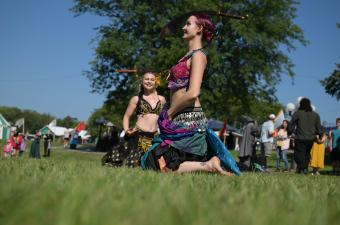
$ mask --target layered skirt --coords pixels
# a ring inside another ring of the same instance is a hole
[[[216,156],[221,160],[221,166],[239,175],[240,172],[236,162],[225,146],[212,130],[207,127],[207,120],[204,113],[200,107],[193,107],[187,108],[176,114],[172,120],[169,120],[166,107],[164,107],[158,119],[158,123],[161,135],[154,137],[151,148],[144,154],[141,161],[141,165],[143,169],[150,169],[158,171],[177,170],[180,164],[186,161],[208,161],[211,157]]]
[[[151,146],[152,139],[154,138],[155,132],[146,132],[141,130],[137,130],[136,132],[129,136],[125,136],[125,142],[120,144],[120,145],[113,148],[111,152],[107,153],[102,159],[102,164],[117,167],[125,165],[125,166],[132,167],[140,166],[140,161],[141,157]]]

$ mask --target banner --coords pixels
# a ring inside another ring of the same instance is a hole
[[[19,128],[23,126],[24,126],[24,121],[25,123],[24,118],[20,118],[22,119],[18,119],[15,123],[15,127],[16,126]]]

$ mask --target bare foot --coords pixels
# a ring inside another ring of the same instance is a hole
[[[209,165],[210,171],[211,172],[218,172],[223,175],[229,176],[233,176],[233,174],[224,170],[223,169],[220,164],[221,164],[219,158],[216,156],[212,157],[207,163],[208,167]]]

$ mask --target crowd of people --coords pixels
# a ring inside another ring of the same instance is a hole
[[[22,133],[16,132],[12,132],[9,139],[7,140],[5,145],[3,155],[6,158],[10,158],[8,157],[22,159],[23,155],[26,150],[27,143],[30,141],[28,132],[24,134]],[[49,132],[43,135],[39,134],[41,133],[37,131],[33,138],[30,148],[29,155],[30,158],[40,158],[40,140],[43,139],[43,147],[44,152],[43,157],[49,157],[51,153],[51,147],[53,139],[53,135]]]
[[[320,175],[320,169],[323,169],[325,164],[325,151],[330,152],[333,169],[332,173],[340,175],[339,163],[340,159],[340,118],[336,118],[336,127],[328,132],[321,126],[319,115],[313,111],[309,99],[303,98],[300,102],[299,108],[293,115],[290,121],[284,119],[282,124],[278,129],[274,129],[275,114],[269,115],[267,121],[263,123],[260,130],[255,120],[249,119],[244,129],[243,136],[240,142],[240,148],[238,153],[239,161],[242,170],[254,170],[258,169],[265,172],[270,172],[267,163],[267,159],[272,156],[273,151],[276,151],[276,158],[275,171],[289,172],[292,167],[296,173],[308,174],[308,168],[311,167],[313,175]],[[291,166],[289,166],[288,151],[293,149],[293,159],[291,159]],[[281,167],[281,160],[283,163],[283,170]],[[261,148],[257,148],[258,144],[259,142]]]

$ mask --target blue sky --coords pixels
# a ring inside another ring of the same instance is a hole
[[[106,95],[90,94],[90,82],[82,75],[82,71],[89,69],[89,63],[94,57],[96,31],[93,29],[108,22],[103,18],[87,14],[75,18],[69,10],[74,2],[69,0],[1,0],[0,15],[0,26],[1,30],[0,41],[0,106],[14,106],[23,109],[31,109],[43,113],[48,113],[62,119],[67,115],[74,116],[81,120],[86,120],[94,110],[102,105]],[[298,44],[296,50],[288,54],[295,65],[296,75],[293,86],[291,78],[283,74],[281,83],[277,88],[277,94],[279,101],[285,105],[290,102],[295,102],[298,96],[309,97],[319,113],[323,121],[334,123],[335,118],[340,116],[340,102],[325,93],[323,88],[318,81],[329,75],[335,68],[335,62],[340,63],[340,29],[336,29],[336,22],[340,22],[340,0],[302,0],[298,8],[298,18],[294,21],[304,30],[306,39],[310,41],[309,45],[305,47]]]

